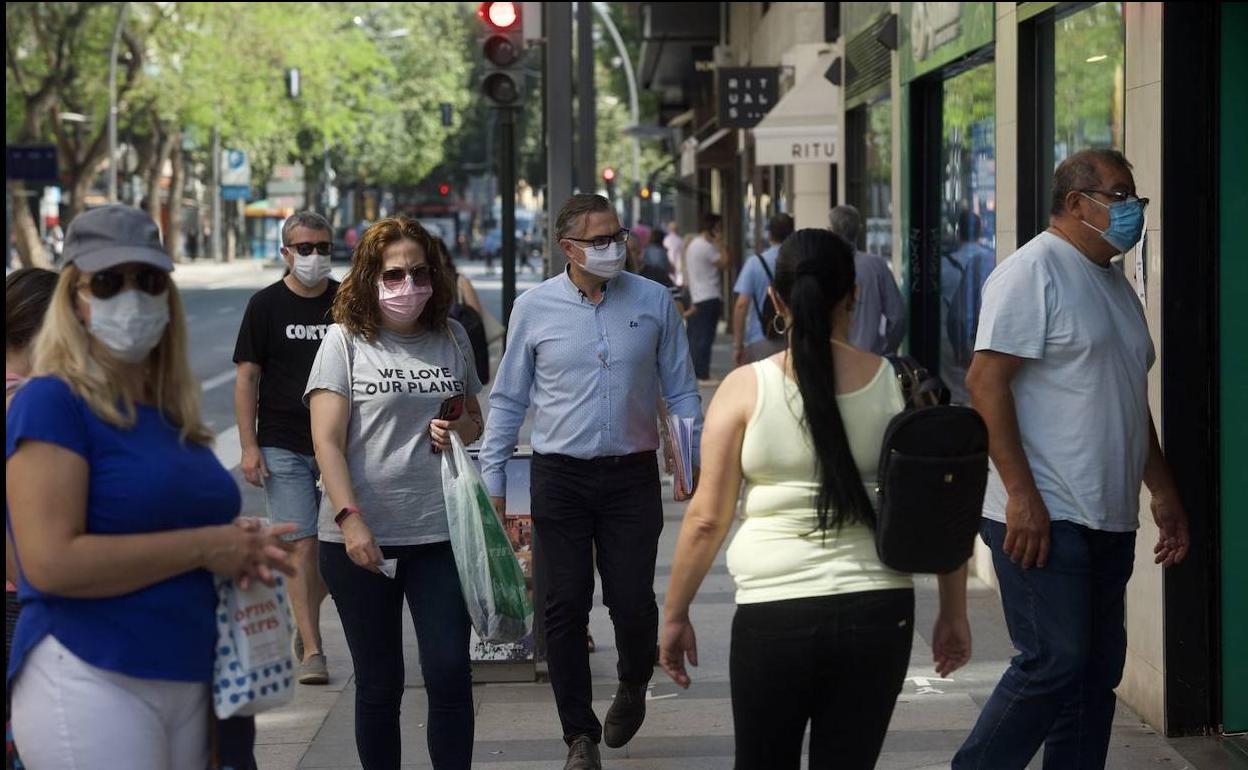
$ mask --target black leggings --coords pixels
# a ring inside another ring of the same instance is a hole
[[[914,595],[909,588],[740,605],[733,619],[730,660],[731,695],[735,727],[736,770],[784,770],[800,768],[803,739],[808,721],[811,726],[809,769],[870,770],[878,758],[909,662],[913,631]]]

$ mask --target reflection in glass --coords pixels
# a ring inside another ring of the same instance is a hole
[[[994,133],[995,65],[989,62],[945,81],[943,92],[943,145],[941,263],[941,352],[940,377],[951,391],[954,404],[969,401],[965,378],[973,355],[981,303],[982,286],[995,265],[995,137]]]
[[[892,143],[891,130],[892,112],[891,103],[887,98],[866,107],[865,145],[865,178],[864,209],[861,213],[865,228],[865,252],[892,258],[892,201],[891,180]]]
[[[1085,148],[1123,148],[1124,70],[1125,48],[1122,3],[1099,3],[1088,8],[1056,20],[1054,34],[1054,164],[1059,163],[1071,154]]]

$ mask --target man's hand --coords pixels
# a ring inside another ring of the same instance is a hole
[[[253,486],[263,487],[263,479],[270,476],[261,451],[257,445],[252,447],[244,448],[242,452],[241,467],[245,480]]]
[[[739,345],[734,347],[734,360],[737,366],[744,366],[747,362],[748,364],[746,351],[744,347]]]
[[[1047,563],[1050,546],[1050,516],[1038,490],[1034,487],[1025,493],[1009,495],[1006,507],[1006,535],[1002,551],[1025,570],[1034,567],[1043,568]]]
[[[1155,522],[1159,529],[1158,542],[1154,549],[1155,563],[1167,568],[1180,563],[1184,560],[1190,547],[1188,516],[1181,502],[1176,495],[1163,497],[1154,494],[1150,505]]]
[[[505,497],[491,497],[490,500],[493,506],[499,521],[505,523],[505,518],[506,502]]]
[[[678,476],[674,478],[675,490],[674,498],[676,502],[681,502],[690,500],[696,491],[700,477],[700,466],[694,466],[692,473],[693,489],[687,491],[683,487],[683,481]]]
[[[932,634],[933,659],[936,673],[943,678],[965,665],[970,660],[972,648],[972,638],[970,626],[965,614],[950,618],[940,613],[935,623]]]

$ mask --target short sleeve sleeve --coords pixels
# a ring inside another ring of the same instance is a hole
[[[29,380],[18,388],[9,407],[6,418],[6,460],[14,455],[23,441],[40,441],[57,445],[89,459],[89,441],[86,405],[63,380],[52,377],[41,377]]]
[[[257,300],[260,295],[255,295],[248,304],[239,329],[233,360],[236,364],[245,362],[257,364],[263,366],[267,358],[267,347],[265,335],[266,331],[264,321],[266,314],[259,306]]]
[[[454,321],[449,321],[448,324],[458,348],[458,355],[462,354],[462,364],[466,373],[465,378],[466,395],[477,396],[483,388],[476,370],[474,349],[465,329],[462,325]]]
[[[1043,359],[1048,329],[1048,299],[1051,283],[1042,263],[1031,255],[1017,255],[1005,261],[993,271],[984,286],[975,349],[1002,353],[1030,359]]]
[[[302,402],[307,406],[311,394],[317,390],[328,390],[350,399],[352,390],[350,354],[346,333],[341,326],[335,324],[330,327],[319,348],[311,369]]]
[[[756,291],[759,273],[757,261],[757,257],[752,256],[746,261],[739,274],[733,289],[734,294],[753,297]]]

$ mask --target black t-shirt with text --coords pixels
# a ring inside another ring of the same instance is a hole
[[[304,390],[321,341],[332,322],[331,305],[339,284],[331,279],[324,294],[314,298],[299,297],[282,280],[256,293],[249,302],[239,332],[233,359],[235,363],[248,362],[260,365],[262,372],[259,385],[258,442],[260,446],[281,448],[307,455],[314,453],[310,424],[310,413],[303,403]]]

